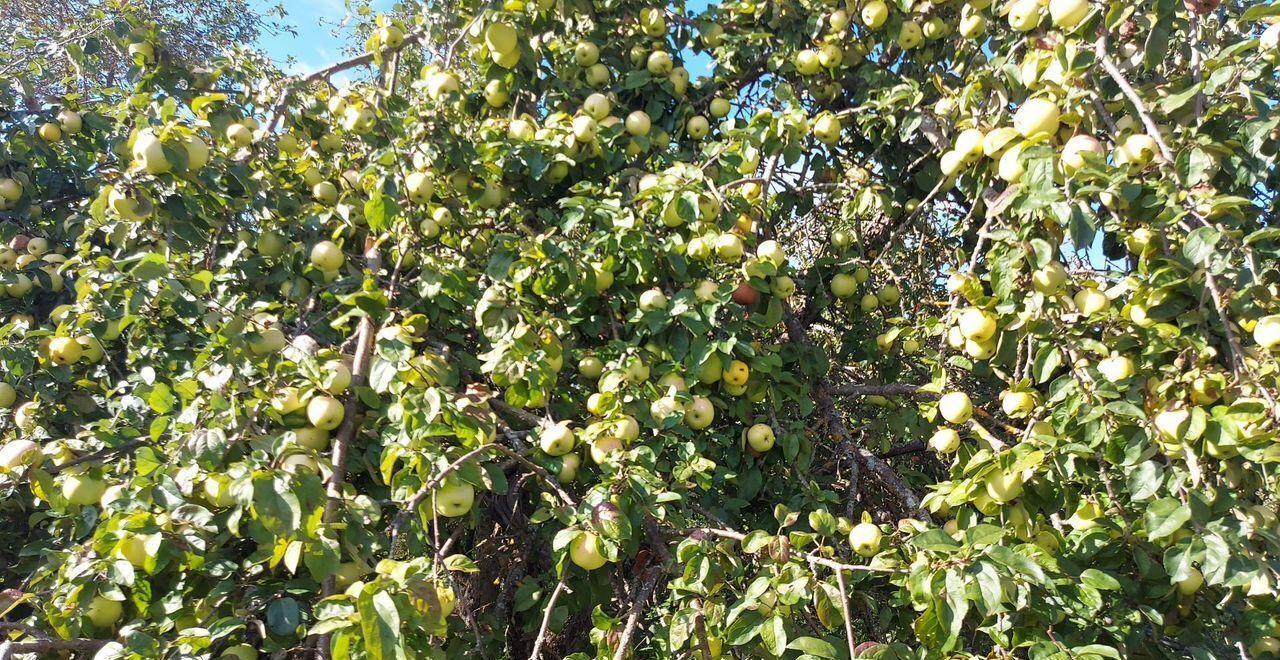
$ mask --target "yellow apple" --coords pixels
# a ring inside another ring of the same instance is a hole
[[[1032,98],[1023,103],[1016,112],[1013,120],[1015,129],[1025,138],[1030,138],[1042,135],[1055,135],[1058,129],[1060,117],[1060,112],[1056,104],[1046,98]],[[1019,4],[1030,2],[1038,7],[1038,0],[1018,0]]]
[[[444,517],[457,517],[467,514],[472,508],[475,498],[475,491],[473,486],[467,482],[446,480],[445,484],[435,491],[434,496],[436,513]]]
[[[1077,134],[1068,139],[1064,145],[1059,160],[1066,175],[1072,175],[1079,171],[1085,164],[1084,153],[1093,153],[1103,155],[1105,151],[1100,141],[1090,134]]]
[[[589,453],[594,463],[600,465],[609,461],[609,457],[618,452],[622,451],[625,447],[624,443],[620,438],[611,436],[604,436],[596,439],[589,444]]]
[[[873,31],[885,24],[889,15],[889,9],[886,3],[881,0],[869,0],[862,7],[860,14],[863,23]]]
[[[1073,298],[1074,303],[1082,315],[1089,317],[1099,313],[1105,313],[1110,307],[1110,301],[1105,293],[1093,288],[1084,288],[1077,292]]]
[[[341,249],[336,243],[326,240],[314,245],[309,255],[310,261],[317,269],[324,271],[337,271],[343,266],[345,258]]]
[[[1057,294],[1065,284],[1068,278],[1068,273],[1060,262],[1053,261],[1032,273],[1032,281],[1034,289],[1044,295],[1052,296]]]
[[[570,543],[569,550],[571,561],[576,565],[588,571],[594,570],[603,566],[607,561],[600,548],[599,539],[595,533],[589,532],[583,532]]]
[[[543,452],[551,456],[562,456],[572,451],[576,443],[575,434],[566,422],[561,422],[543,428],[539,435],[539,446]]]
[[[968,395],[963,392],[951,392],[944,395],[939,399],[938,408],[940,415],[948,422],[954,424],[962,424],[970,419],[973,410],[972,403]]]
[[[643,111],[638,110],[631,113],[626,117],[624,125],[626,130],[630,135],[637,136],[647,135],[650,131],[651,127],[651,121],[649,115]]]
[[[1122,355],[1113,355],[1098,362],[1097,368],[1104,378],[1113,383],[1118,383],[1131,377],[1134,372],[1134,366],[1131,359]]]
[[[89,474],[82,472],[76,472],[67,475],[63,481],[61,491],[63,496],[69,503],[84,506],[98,503],[106,489],[105,483]]]
[[[1002,409],[1007,416],[1014,418],[1024,417],[1034,409],[1036,404],[1036,398],[1033,393],[1022,391],[1006,391],[1001,398]]]
[[[80,114],[69,109],[63,109],[58,113],[57,118],[61,126],[62,131],[68,134],[78,134],[82,129],[82,118]]]
[[[829,113],[821,115],[814,123],[812,130],[814,137],[820,142],[828,146],[833,145],[839,142],[842,130],[841,120],[834,114]]]
[[[985,489],[987,494],[994,502],[1002,504],[1017,498],[1022,493],[1024,480],[1021,472],[1011,472],[997,471],[988,475],[985,480]]]
[[[123,605],[121,601],[111,600],[95,595],[83,612],[86,617],[91,621],[95,629],[104,630],[110,630],[121,619],[123,612]]]
[[[1090,5],[1088,0],[1049,0],[1048,7],[1051,18],[1055,26],[1060,28],[1067,32],[1072,32],[1090,12]]]
[[[992,338],[998,329],[998,325],[994,316],[982,309],[974,307],[969,307],[959,316],[958,325],[960,331],[965,338],[973,341],[982,342]]]
[[[1252,334],[1254,341],[1262,348],[1268,350],[1280,343],[1280,314],[1265,316],[1257,321],[1253,329]]]
[[[739,360],[733,360],[725,370],[722,375],[723,380],[728,383],[735,386],[745,386],[749,378],[749,370],[748,365]]]
[[[328,449],[330,437],[328,431],[314,427],[304,427],[293,429],[295,443],[299,446],[317,451],[323,451]]]
[[[928,442],[929,448],[940,454],[949,454],[955,452],[959,447],[961,443],[961,438],[956,430],[949,428],[940,428],[931,436]]]
[[[345,409],[342,403],[333,396],[321,395],[312,398],[307,407],[307,416],[312,425],[321,430],[326,431],[336,429],[343,421],[345,414]]]
[[[50,341],[48,350],[50,361],[59,366],[64,366],[72,364],[79,360],[83,354],[83,348],[75,338],[69,337],[56,337]]]
[[[748,429],[746,436],[748,445],[754,450],[759,453],[764,453],[769,451],[775,444],[775,434],[772,428],[767,424],[760,423],[754,425]]]
[[[867,522],[860,522],[850,531],[849,540],[850,545],[857,554],[864,557],[871,557],[877,554],[880,550],[883,538],[883,533],[877,525]]]

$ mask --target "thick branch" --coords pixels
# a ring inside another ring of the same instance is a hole
[[[657,585],[667,573],[667,564],[655,567],[641,585],[629,614],[613,658],[615,660],[623,660],[627,655],[631,640],[645,606]]]
[[[48,654],[57,654],[66,652],[90,654],[96,652],[109,642],[103,640],[81,639],[64,640],[50,639],[37,640],[21,642],[6,641],[0,644],[0,660],[9,660],[17,655],[37,654],[41,657],[48,657]]]

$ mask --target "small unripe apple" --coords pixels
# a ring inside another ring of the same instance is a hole
[[[769,451],[775,444],[775,435],[771,426],[762,423],[756,424],[749,428],[747,432],[747,444],[754,450],[759,453],[764,453]]]
[[[961,443],[961,438],[956,430],[948,428],[939,428],[931,437],[928,442],[929,448],[939,454],[949,454],[955,452],[959,447]]]
[[[939,414],[948,422],[954,424],[962,424],[968,421],[972,415],[973,406],[969,396],[963,392],[950,392],[941,397],[938,404]]]
[[[838,298],[845,299],[853,296],[856,292],[858,284],[852,275],[844,273],[837,273],[832,279],[830,286],[832,294]]]
[[[684,423],[693,430],[701,430],[707,428],[714,421],[715,413],[715,409],[712,403],[708,398],[701,396],[695,396],[685,411],[684,418]]]
[[[728,115],[732,108],[730,101],[722,97],[717,97],[712,99],[709,105],[709,112],[715,119],[721,119]]]
[[[1202,573],[1194,567],[1190,567],[1188,576],[1176,582],[1176,588],[1179,594],[1186,596],[1194,594],[1200,590],[1204,583],[1204,578]]]
[[[707,118],[700,115],[696,115],[688,120],[686,127],[686,132],[691,139],[696,140],[702,140],[709,132],[710,127]]]
[[[820,70],[821,66],[818,53],[811,49],[802,49],[795,55],[793,63],[798,73],[805,76],[810,76],[816,73]]]
[[[107,599],[101,596],[94,596],[84,611],[84,615],[91,621],[95,629],[106,631],[112,629],[121,618],[123,613],[123,605],[121,601]]]
[[[873,311],[879,307],[880,301],[876,294],[870,293],[866,293],[861,298],[860,303],[860,307],[863,312],[869,312]]]
[[[864,557],[872,557],[879,552],[882,544],[883,534],[877,525],[867,522],[861,522],[854,526],[850,532],[849,539],[850,545],[857,554]]]
[[[788,299],[795,293],[796,289],[795,281],[791,277],[785,276],[778,276],[772,282],[770,288],[770,293],[775,296],[782,299]]]
[[[599,49],[595,44],[583,41],[578,43],[575,47],[573,53],[574,62],[580,67],[589,67],[597,63],[599,59]]]
[[[1023,391],[1016,391],[1010,392],[1006,391],[1003,395],[1001,401],[1002,409],[1007,416],[1014,418],[1024,417],[1034,409],[1036,404],[1036,398],[1032,393]]]

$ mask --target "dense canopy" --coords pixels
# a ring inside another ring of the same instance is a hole
[[[360,55],[305,76],[285,76],[243,42],[205,60],[152,17],[117,8],[0,59],[0,422],[1,579],[0,657],[610,658],[1280,657],[1280,440],[1280,281],[1275,162],[1280,140],[1280,4],[1212,1],[738,0],[693,9],[623,0],[404,1],[386,16],[355,4]],[[128,59],[121,78],[106,81],[87,58],[105,48]]]

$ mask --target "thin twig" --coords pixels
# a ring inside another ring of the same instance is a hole
[[[836,570],[835,573],[842,603],[842,615],[845,628],[850,659],[856,657],[855,648],[854,636],[851,618],[850,605],[845,577],[842,570]]]
[[[654,567],[649,575],[642,584],[633,603],[614,655],[612,660],[622,660],[626,656],[633,636],[646,603],[651,596],[657,584],[667,574],[667,563],[658,567]]]
[[[530,655],[530,660],[539,660],[541,655],[542,647],[545,641],[554,609],[557,601],[561,594],[566,589],[566,576],[562,575],[550,597],[537,635],[533,649]]]

